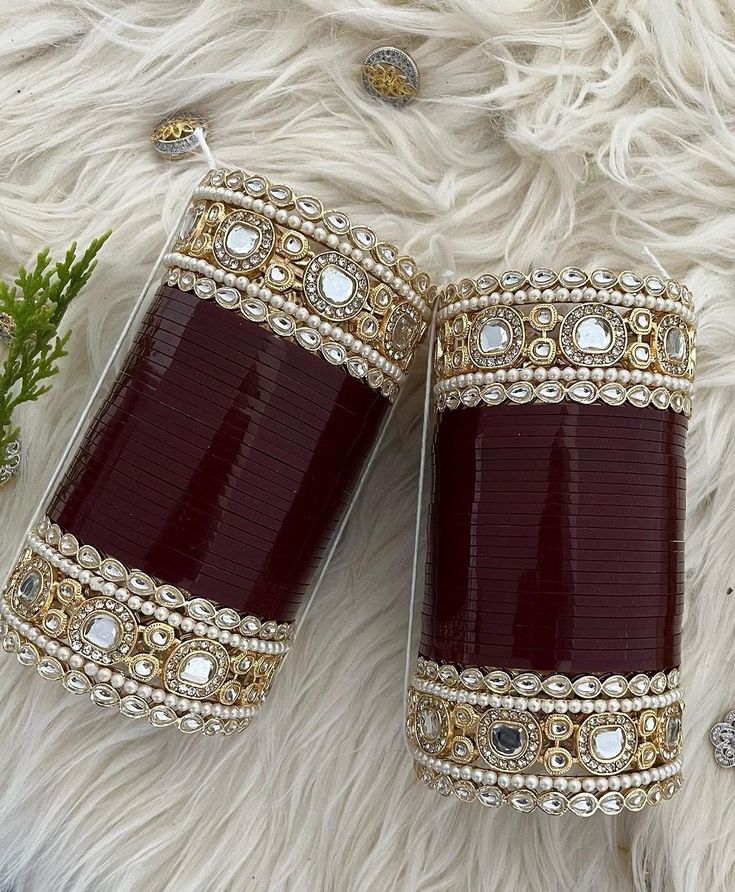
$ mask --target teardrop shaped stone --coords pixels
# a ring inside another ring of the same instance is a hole
[[[203,299],[208,299],[214,296],[216,290],[216,286],[213,280],[209,279],[201,279],[196,284],[194,290],[196,295]]]
[[[309,197],[302,197],[297,199],[295,203],[298,211],[305,217],[309,219],[314,217],[318,217],[322,212],[322,204],[316,200]]]
[[[533,792],[525,790],[520,790],[511,794],[509,801],[513,808],[519,811],[526,813],[533,811],[536,806],[536,797]]]
[[[561,273],[560,280],[565,286],[574,287],[578,287],[584,284],[587,280],[587,278],[583,272],[583,271],[577,268],[568,268]]]
[[[329,362],[336,365],[343,363],[346,357],[346,352],[342,346],[331,343],[323,346],[322,349],[322,353]]]
[[[148,704],[141,698],[134,696],[127,696],[122,699],[119,706],[120,712],[127,717],[134,718],[140,718],[146,716],[149,711]]]
[[[538,806],[546,813],[550,815],[561,815],[567,810],[568,806],[567,799],[562,794],[552,791],[541,795],[538,800]]]
[[[517,403],[525,403],[531,401],[534,395],[533,387],[529,384],[525,382],[521,382],[512,385],[508,388],[507,392],[510,399]]]
[[[625,802],[624,798],[621,793],[614,791],[608,793],[601,797],[598,803],[598,807],[601,812],[607,815],[617,815],[623,810]]]
[[[155,726],[162,727],[171,724],[176,721],[176,714],[171,708],[164,706],[156,706],[151,711],[149,717],[150,723]]]
[[[91,699],[96,705],[104,707],[113,707],[119,703],[120,698],[116,690],[107,684],[100,684],[93,687],[91,693]]]
[[[257,322],[263,322],[267,316],[267,310],[266,305],[261,301],[255,298],[243,300],[241,304],[241,312],[252,321]]]
[[[217,289],[215,297],[217,303],[221,306],[227,309],[234,309],[239,305],[241,298],[240,292],[233,288],[225,287]]]
[[[596,811],[597,805],[597,800],[591,793],[580,793],[571,798],[569,803],[569,807],[572,812],[578,816],[587,817],[591,816]]]
[[[74,694],[86,694],[91,688],[91,683],[85,674],[76,670],[70,670],[64,677],[62,684],[66,690]]]
[[[361,249],[370,249],[374,247],[376,243],[376,237],[374,232],[370,229],[366,227],[353,227],[352,232],[353,241],[355,241]]]
[[[46,657],[40,661],[37,667],[37,670],[40,676],[48,680],[56,680],[61,679],[64,674],[64,670],[59,661],[51,657]]]
[[[498,789],[493,787],[481,787],[477,792],[477,798],[480,803],[487,807],[496,808],[500,806],[503,800],[502,795]]]
[[[626,393],[624,387],[616,383],[605,384],[600,390],[599,394],[603,401],[609,405],[619,405],[624,402]]]
[[[489,405],[497,405],[503,402],[508,397],[503,387],[499,385],[490,385],[481,390],[481,395],[484,402]]]

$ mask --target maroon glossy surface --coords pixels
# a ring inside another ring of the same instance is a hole
[[[565,404],[487,407],[442,412],[438,418],[434,444],[434,472],[421,653],[434,659],[470,665],[569,672],[633,672],[668,668],[679,663],[681,613],[683,608],[686,418],[667,410]]]
[[[228,606],[269,619],[292,620],[332,540],[388,408],[387,400],[345,371],[235,314],[174,288],[162,287],[142,324],[121,373],[90,426],[49,507],[51,518],[78,538],[159,579]]]

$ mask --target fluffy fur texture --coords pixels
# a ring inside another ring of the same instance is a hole
[[[71,696],[5,657],[0,674],[0,886],[14,892],[136,892],[261,889],[304,892],[585,891],[735,889],[735,775],[714,765],[706,729],[735,703],[735,604],[726,591],[735,578],[734,535],[735,255],[735,15],[729,0],[442,0],[396,3],[385,0],[199,0],[3,0],[0,26],[0,258],[5,276],[47,242],[57,249],[113,226],[96,279],[71,312],[72,349],[52,396],[23,413],[28,457],[20,481],[2,494],[0,560],[7,569],[61,450],[191,185],[203,174],[202,159],[166,167],[146,143],[153,124],[172,109],[193,106],[209,115],[217,159],[257,169],[320,195],[413,252],[439,279],[514,266],[575,264],[647,269],[646,245],[669,273],[689,281],[701,308],[698,391],[690,441],[688,588],[684,658],[687,689],[687,785],[674,802],[642,815],[584,821],[494,812],[441,799],[414,781],[402,740],[402,695],[423,379],[417,369],[321,592],[265,713],[246,736],[219,741],[184,738],[119,718]],[[368,50],[387,41],[408,47],[422,70],[422,99],[400,113],[365,98],[356,67]]]

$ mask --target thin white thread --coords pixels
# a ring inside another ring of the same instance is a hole
[[[197,127],[195,131],[200,146],[210,169],[215,169],[217,165],[215,158],[207,142],[203,128]]]
[[[409,682],[411,677],[413,641],[418,582],[419,559],[422,524],[422,511],[428,452],[428,444],[431,403],[432,363],[436,330],[437,304],[433,310],[428,341],[428,350],[423,407],[422,430],[422,437],[418,481],[418,490],[416,504],[416,516],[409,611],[405,660],[403,701],[404,705],[404,715],[407,715]],[[408,750],[409,745],[404,735],[404,743]]]
[[[642,249],[642,253],[648,257],[658,271],[664,278],[669,279],[670,277],[668,273],[664,268],[654,253],[645,244]]]

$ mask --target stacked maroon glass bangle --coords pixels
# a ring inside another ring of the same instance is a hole
[[[600,270],[589,275],[573,268],[557,275],[549,270],[487,278],[444,293],[437,326],[436,415],[425,591],[418,668],[410,689],[408,735],[420,777],[442,792],[496,806],[506,801],[521,811],[613,813],[670,797],[680,783],[681,740],[680,645],[684,594],[685,446],[694,364],[694,319],[690,292],[676,283]]]
[[[293,621],[301,600],[327,550],[386,412],[389,401],[340,369],[241,317],[234,317],[179,289],[162,286],[139,331],[122,372],[86,435],[49,508],[50,519],[107,554],[116,554],[129,566],[144,567],[156,577],[241,612]]]
[[[685,503],[684,443],[687,419],[681,415],[649,408],[561,403],[557,405],[521,405],[442,413],[437,422],[430,555],[421,652],[433,659],[473,666],[508,666],[521,670],[573,673],[638,672],[679,665],[679,627],[684,591],[683,535]]]
[[[227,734],[244,729],[257,713],[292,642],[294,621],[325,565],[387,416],[431,317],[435,289],[414,261],[341,212],[326,210],[318,200],[244,171],[214,170],[198,185],[166,263],[165,276],[143,319],[134,321],[133,335],[114,381],[103,383],[105,395],[54,487],[45,518],[32,530],[0,598],[0,635],[25,665],[36,665],[40,674],[131,718],[145,717],[156,727],[171,725],[186,733]]]

